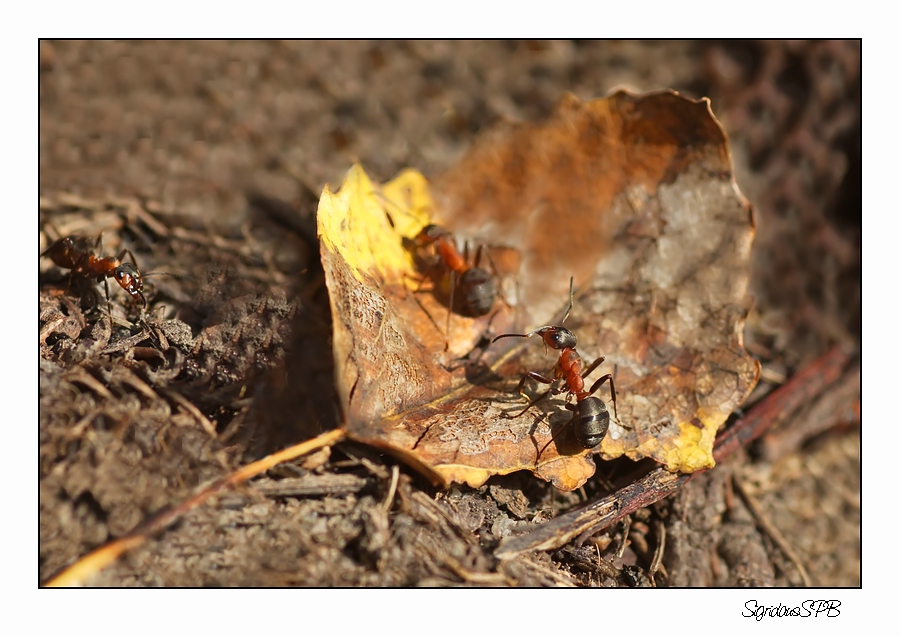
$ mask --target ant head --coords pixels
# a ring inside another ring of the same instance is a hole
[[[577,341],[574,333],[561,325],[556,326],[544,326],[536,329],[526,334],[513,334],[515,333],[502,334],[494,338],[491,342],[493,343],[502,338],[511,337],[517,337],[528,338],[534,335],[540,335],[546,346],[556,350],[568,349],[575,349]],[[574,278],[570,277],[570,302],[561,323],[564,323],[568,317],[574,305]]]
[[[434,224],[429,224],[422,228],[415,239],[415,242],[419,245],[428,245],[434,242],[440,238],[448,235],[448,231],[443,228]]]
[[[535,331],[542,337],[547,346],[555,350],[570,349],[574,349],[578,343],[575,334],[566,328],[561,326],[549,326]]]
[[[491,342],[493,343],[502,338],[513,337],[529,338],[534,335],[540,335],[546,346],[556,350],[568,349],[575,349],[577,342],[575,334],[563,326],[545,326],[538,328],[527,334],[515,334],[511,333],[498,335]]]
[[[144,307],[147,308],[147,303],[142,291],[143,289],[142,276],[135,266],[129,263],[124,263],[115,268],[114,277],[117,283],[136,300],[140,299]]]

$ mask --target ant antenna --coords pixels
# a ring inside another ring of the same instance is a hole
[[[183,280],[193,280],[193,277],[188,275],[178,274],[160,271],[154,271],[152,272],[144,273],[143,275],[144,277],[153,276],[168,276],[176,279]]]
[[[495,337],[491,342],[492,344],[503,338],[510,337],[515,337],[528,338],[535,335],[539,335],[543,338],[545,345],[554,349],[559,350],[566,348],[574,348],[576,343],[575,335],[569,330],[561,325],[568,317],[573,307],[574,301],[574,277],[570,277],[570,302],[563,318],[559,325],[548,325],[537,328],[526,334],[512,333],[501,334]]]
[[[574,281],[574,277],[570,277],[570,302],[564,317],[561,322],[562,325],[568,317],[570,313],[573,308],[574,298],[574,290],[573,285]]]

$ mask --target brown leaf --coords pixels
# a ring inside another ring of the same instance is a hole
[[[513,392],[523,372],[532,369],[546,375],[558,358],[538,343],[506,339],[484,349],[483,332],[526,331],[563,316],[572,275],[579,291],[567,326],[578,336],[578,349],[587,364],[602,354],[608,358],[593,377],[615,371],[619,417],[598,449],[602,457],[652,457],[672,470],[688,472],[712,466],[712,444],[717,430],[757,382],[758,364],[743,350],[742,337],[753,227],[752,211],[734,184],[727,141],[705,100],[691,101],[671,92],[640,96],[622,93],[583,104],[567,96],[547,120],[539,123],[505,123],[484,135],[469,155],[435,184],[435,205],[422,178],[408,172],[378,195],[360,168],[352,170],[339,195],[323,194],[319,214],[322,254],[335,320],[335,361],[348,435],[400,455],[438,482],[482,483],[491,475],[526,469],[564,489],[578,488],[594,471],[593,461],[574,439],[570,414],[560,399],[544,401],[518,416],[524,402]],[[450,339],[441,332],[446,310],[431,294],[415,291],[421,278],[407,241],[426,223],[436,223],[514,256],[496,267],[504,297],[486,317],[467,318],[452,314]],[[452,361],[478,345],[467,364],[453,367]]]

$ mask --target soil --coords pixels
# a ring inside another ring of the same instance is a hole
[[[565,90],[586,101],[622,86],[640,92],[671,87],[691,97],[708,97],[732,144],[737,182],[755,208],[758,228],[751,288],[756,304],[746,323],[745,346],[763,365],[763,379],[747,405],[759,400],[835,344],[858,357],[861,325],[860,42],[431,42],[166,42],[44,41],[40,47],[40,250],[62,235],[102,236],[103,256],[129,249],[146,277],[147,314],[114,282],[110,284],[111,325],[104,288],[41,259],[39,302],[40,482],[39,581],[247,462],[334,427],[340,420],[333,383],[330,316],[315,234],[315,204],[326,182],[336,188],[353,161],[360,161],[375,181],[385,181],[407,166],[433,176],[452,166],[480,132],[498,118],[533,119],[546,115]],[[411,469],[372,449],[348,443],[275,469],[199,507],[87,581],[96,586],[826,586],[860,586],[859,374],[851,370],[826,397],[815,396],[786,426],[701,476],[670,497],[587,539],[501,562],[493,554],[502,537],[531,527],[606,494],[636,467],[629,460],[609,464],[577,492],[563,493],[525,473],[492,479],[484,488],[436,490]]]

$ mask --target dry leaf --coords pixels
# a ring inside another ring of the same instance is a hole
[[[358,167],[353,169],[338,194],[323,193],[318,211],[322,254],[334,317],[334,351],[347,435],[398,454],[439,483],[462,482],[478,486],[492,475],[527,469],[565,490],[578,488],[594,471],[593,459],[576,441],[562,398],[543,401],[517,417],[524,403],[514,391],[522,373],[531,369],[547,375],[559,354],[538,343],[506,339],[486,348],[485,333],[522,332],[561,318],[567,304],[569,278],[574,276],[578,293],[567,325],[578,337],[578,350],[587,364],[602,353],[608,360],[588,380],[614,372],[619,417],[598,449],[602,457],[652,457],[672,470],[688,472],[713,466],[712,445],[717,430],[757,382],[758,364],[744,352],[741,338],[754,225],[751,209],[734,184],[727,141],[705,100],[691,101],[671,92],[640,96],[621,93],[583,104],[568,96],[543,123],[505,123],[484,135],[465,159],[436,182],[434,202],[423,177],[408,171],[379,191]],[[469,318],[452,314],[450,336],[445,336],[446,302],[427,292],[409,240],[427,223],[437,223],[489,247],[503,294],[487,316]],[[466,364],[454,364],[454,358],[469,354]],[[606,387],[598,395],[608,402]]]

